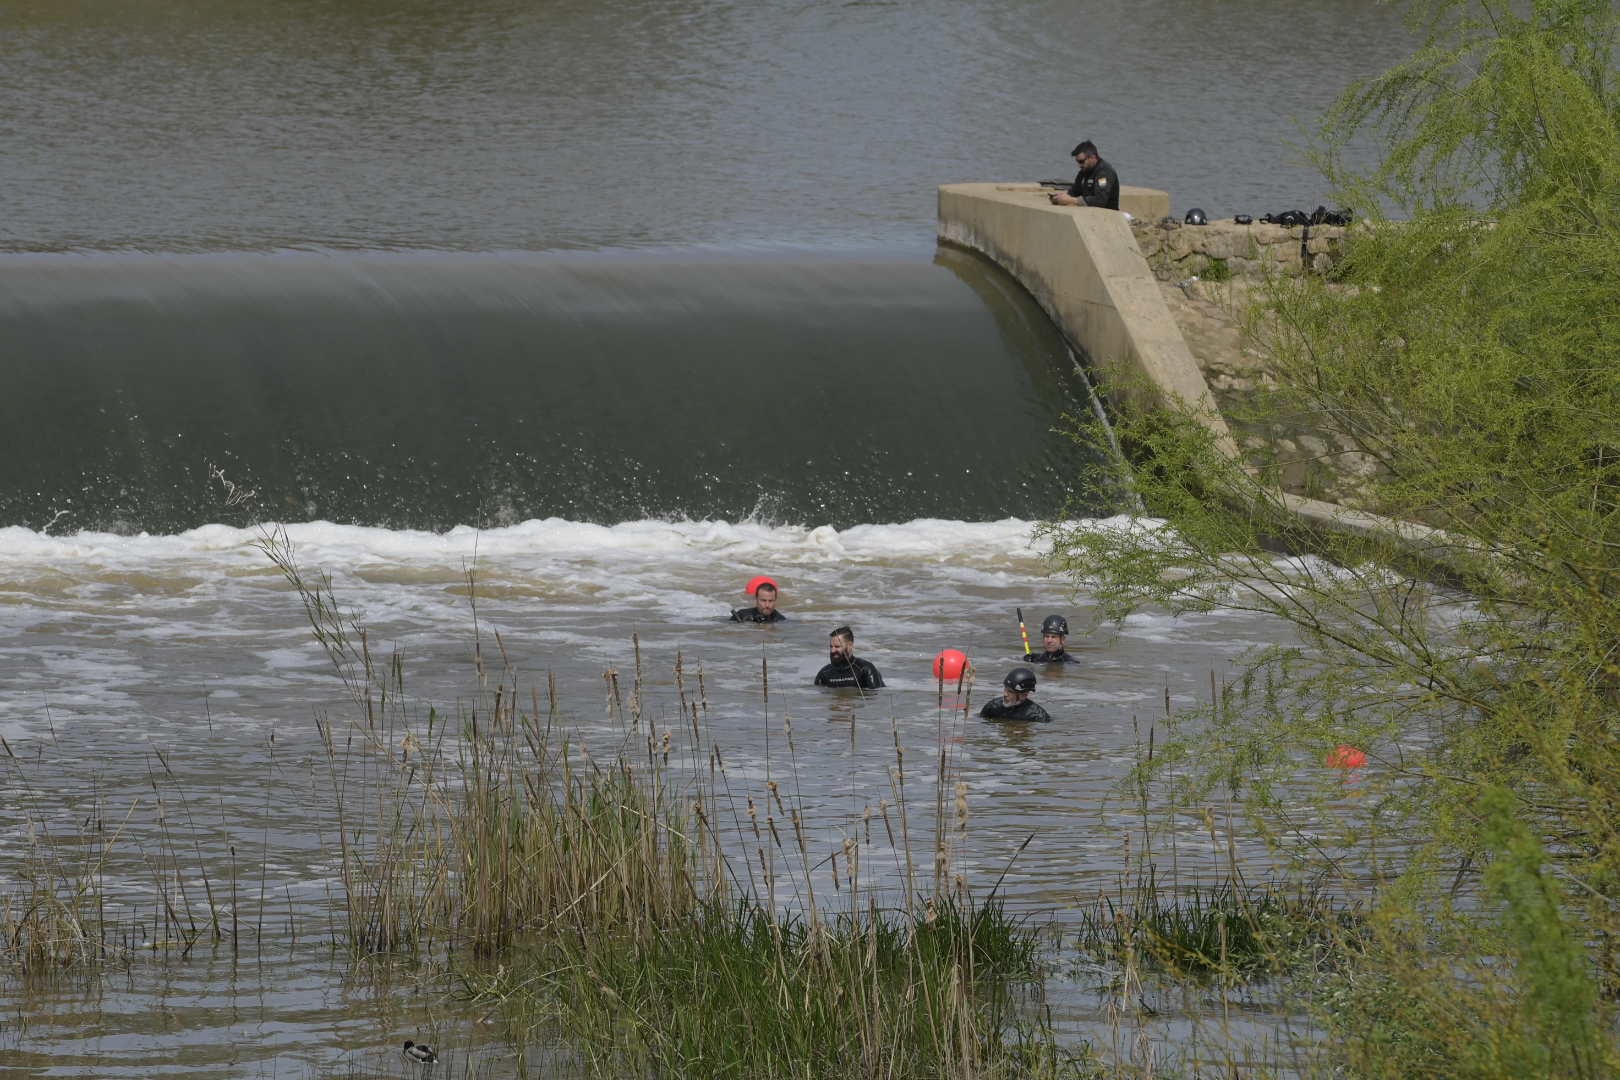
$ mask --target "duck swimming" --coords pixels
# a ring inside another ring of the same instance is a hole
[[[409,1060],[418,1064],[429,1065],[438,1062],[437,1054],[428,1045],[418,1044],[408,1039],[404,1041],[402,1054]]]

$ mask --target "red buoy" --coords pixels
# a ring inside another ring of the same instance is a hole
[[[764,585],[769,585],[774,589],[778,588],[776,582],[768,576],[762,575],[758,575],[749,580],[746,586],[746,591],[748,595],[755,595],[760,587]]]
[[[933,671],[935,678],[953,681],[960,679],[965,669],[969,666],[970,662],[966,654],[957,649],[944,649],[934,658]]]
[[[1364,767],[1368,760],[1367,755],[1359,749],[1347,744],[1341,744],[1327,754],[1326,763],[1330,768],[1351,769]]]

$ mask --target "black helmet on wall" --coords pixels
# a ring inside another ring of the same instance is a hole
[[[1205,211],[1200,208],[1194,207],[1187,212],[1184,219],[1185,224],[1192,225],[1207,225],[1208,221]]]
[[[1041,630],[1042,635],[1053,634],[1067,636],[1069,632],[1068,623],[1063,616],[1054,614],[1047,617],[1042,623]]]
[[[1037,683],[1036,673],[1028,667],[1016,667],[1008,672],[1004,680],[1004,686],[1009,689],[1020,692],[1033,692]]]

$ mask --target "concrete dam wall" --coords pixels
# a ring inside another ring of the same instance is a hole
[[[1239,448],[1198,363],[1162,295],[1161,278],[1222,263],[1227,273],[1300,273],[1325,267],[1335,255],[1342,230],[1320,229],[1314,240],[1278,226],[1243,227],[1241,245],[1228,228],[1173,228],[1161,224],[1171,205],[1167,192],[1127,186],[1121,188],[1121,211],[1051,205],[1044,188],[1035,183],[971,183],[943,185],[938,192],[938,239],[972,250],[999,264],[1029,292],[1093,369],[1112,403],[1191,410],[1229,456],[1239,459]],[[1408,544],[1429,547],[1444,541],[1434,530],[1292,493],[1276,492],[1291,514],[1316,529],[1400,537]]]

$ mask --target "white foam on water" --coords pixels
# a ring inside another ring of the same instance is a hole
[[[169,537],[86,532],[60,537],[15,527],[0,530],[0,629],[38,627],[46,609],[63,619],[88,611],[111,620],[121,638],[141,632],[178,642],[264,635],[266,619],[282,627],[287,585],[260,546],[272,536],[284,537],[308,584],[329,573],[343,607],[363,614],[367,624],[426,636],[465,631],[469,624],[468,574],[483,614],[497,622],[542,604],[549,614],[543,631],[562,646],[580,646],[600,637],[603,623],[693,625],[725,617],[731,608],[749,603],[741,584],[758,572],[774,576],[782,586],[785,610],[824,622],[864,615],[875,599],[895,632],[909,637],[968,605],[1021,586],[1034,598],[1052,592],[1044,551],[1027,521],[966,522],[935,519],[843,529],[755,522],[641,520],[608,526],[548,518],[495,529],[456,528],[442,533],[308,522],[272,529],[208,525]],[[1108,529],[1141,527],[1133,518],[1114,518],[1075,526]],[[308,662],[288,655],[290,668]]]
[[[461,526],[441,533],[310,522],[279,526],[305,566],[335,565],[358,569],[371,565],[455,568],[489,561],[521,567],[584,560],[624,565],[644,562],[650,556],[676,564],[712,562],[717,556],[733,564],[749,561],[812,565],[832,561],[975,560],[997,556],[1039,561],[1043,552],[1032,538],[1033,524],[1017,519],[978,523],[923,518],[902,524],[861,525],[839,531],[829,526],[771,525],[755,522],[640,520],[606,526],[554,518],[489,529]],[[193,562],[223,567],[268,569],[264,555],[254,546],[271,534],[265,529],[210,524],[175,535],[119,535],[94,531],[58,537],[15,526],[0,529],[0,567],[12,570],[68,568],[156,572]],[[1135,519],[1118,517],[1085,523],[1084,527],[1107,529],[1139,526]]]
[[[260,546],[273,536],[284,537],[308,584],[329,573],[341,605],[391,635],[426,639],[466,633],[470,625],[469,575],[481,615],[496,630],[516,618],[532,634],[560,648],[589,648],[610,624],[620,636],[661,625],[698,627],[750,602],[740,586],[757,572],[777,578],[789,618],[824,623],[880,620],[892,638],[935,636],[966,611],[980,615],[1018,602],[1075,612],[1066,595],[1073,583],[1054,584],[1044,544],[1029,521],[968,522],[933,519],[847,528],[720,521],[642,520],[607,526],[552,518],[492,529],[457,528],[441,533],[308,522],[273,529],[208,525],[169,537],[85,532],[59,537],[15,527],[0,531],[0,632],[87,613],[110,620],[109,632],[185,642],[303,631],[284,619],[288,586]],[[1151,643],[1171,643],[1200,626],[1148,612],[1130,619],[1120,631]],[[1070,529],[1158,531],[1156,520],[1122,516],[1070,524]],[[304,667],[310,659],[289,641],[260,642],[287,651],[288,668]],[[547,610],[543,628],[526,617],[538,606]],[[1198,618],[1230,619],[1228,612]]]

